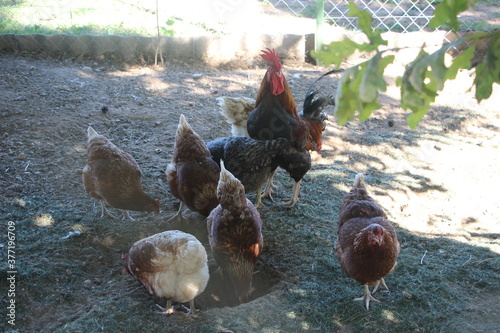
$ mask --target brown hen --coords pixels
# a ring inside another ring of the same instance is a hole
[[[338,234],[335,246],[336,254],[343,270],[346,274],[364,285],[364,296],[355,300],[364,301],[368,310],[370,301],[380,302],[370,294],[369,286],[375,285],[373,292],[374,294],[380,284],[388,289],[383,278],[395,268],[400,248],[395,229],[383,210],[367,192],[364,182],[364,177],[361,173],[356,176],[353,187],[343,200],[339,219]]]
[[[221,163],[221,171],[217,191],[217,196],[220,203],[211,213],[207,219],[207,225],[210,245],[215,259],[224,274],[228,276],[234,289],[236,297],[241,304],[246,301],[252,290],[252,277],[257,259],[262,251],[263,243],[261,228],[261,219],[257,210],[251,202],[246,198],[244,188],[240,181],[225,169],[223,161]]]
[[[132,156],[121,150],[104,136],[98,134],[90,125],[87,130],[88,134],[87,163],[83,170],[82,178],[85,189],[90,196],[100,201],[102,209],[101,218],[106,214],[114,219],[116,217],[105,208],[104,201],[115,208],[122,209],[124,217],[133,220],[126,210],[150,212],[159,212],[160,201],[144,193],[141,183],[141,178],[142,174],[139,166]]]
[[[218,204],[216,193],[220,170],[217,164],[212,160],[211,155],[203,140],[191,127],[187,122],[183,114],[181,115],[176,134],[174,152],[172,161],[167,167],[166,171],[167,178],[171,193],[182,202],[177,213],[172,219],[178,216],[182,219],[181,215],[183,204],[186,204],[190,210],[208,216],[210,213]]]

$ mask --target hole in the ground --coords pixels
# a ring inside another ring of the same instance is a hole
[[[230,306],[228,307],[238,306],[239,304],[232,286],[228,278],[223,276],[220,271],[216,271],[218,266],[214,263],[214,265],[210,267],[210,279],[204,292],[195,299],[196,308],[203,309]],[[247,302],[249,302],[272,292],[273,288],[281,279],[281,275],[263,262],[258,261],[256,267],[252,283],[253,290]]]

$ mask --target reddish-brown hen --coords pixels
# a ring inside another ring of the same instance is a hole
[[[144,284],[151,294],[167,299],[166,314],[173,314],[172,301],[181,303],[190,302],[190,312],[194,312],[194,298],[204,291],[210,278],[207,263],[207,253],[202,244],[192,235],[176,230],[172,230],[156,234],[136,242],[129,251],[128,255],[122,255],[123,263],[127,272],[135,277]]]
[[[82,177],[85,189],[90,196],[100,201],[102,209],[102,213],[101,218],[105,214],[113,218],[116,218],[104,207],[104,201],[107,201],[112,207],[124,210],[123,213],[126,218],[132,219],[126,210],[152,212],[158,213],[160,203],[158,199],[154,199],[150,196],[144,193],[141,183],[141,178],[142,174],[139,166],[132,156],[121,150],[104,136],[98,134],[93,128],[89,126],[88,132],[87,163],[83,170]]]
[[[183,204],[187,204],[188,208],[207,217],[210,213],[218,204],[216,193],[220,170],[217,164],[213,160],[209,151],[201,137],[196,133],[187,122],[183,114],[181,115],[176,134],[174,152],[172,162],[167,166],[166,173],[171,193],[182,202],[177,213],[173,218],[178,216],[182,217],[181,213]]]
[[[370,294],[369,286],[374,285],[373,294],[381,283],[388,290],[383,278],[395,268],[400,248],[395,229],[383,210],[368,193],[365,186],[363,174],[358,174],[355,179],[353,187],[343,200],[339,219],[338,234],[335,246],[336,254],[345,273],[352,278],[364,284],[364,297],[354,299],[364,301],[368,310],[370,301],[380,302]]]
[[[252,277],[257,259],[262,251],[263,243],[261,228],[261,219],[257,210],[251,202],[246,198],[244,188],[240,181],[225,169],[223,161],[221,163],[221,171],[217,191],[217,196],[220,203],[211,213],[207,219],[208,236],[214,258],[222,270],[223,274],[227,275],[233,286],[236,297],[240,303],[246,301],[252,290]]]

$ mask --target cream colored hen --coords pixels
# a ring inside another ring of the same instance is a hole
[[[146,286],[149,292],[159,297],[168,299],[164,314],[170,314],[176,312],[172,307],[172,301],[181,303],[190,302],[188,313],[194,313],[194,298],[202,293],[206,288],[209,278],[206,249],[193,235],[176,230],[172,230],[156,234],[134,243],[128,254],[122,256],[124,266],[127,272],[135,277]]]

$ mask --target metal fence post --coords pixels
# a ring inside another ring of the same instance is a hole
[[[315,44],[314,48],[317,53],[321,47],[323,40],[323,36],[324,14],[324,0],[316,0],[316,25],[315,40]],[[317,59],[316,62],[317,65],[321,65],[321,64]]]

